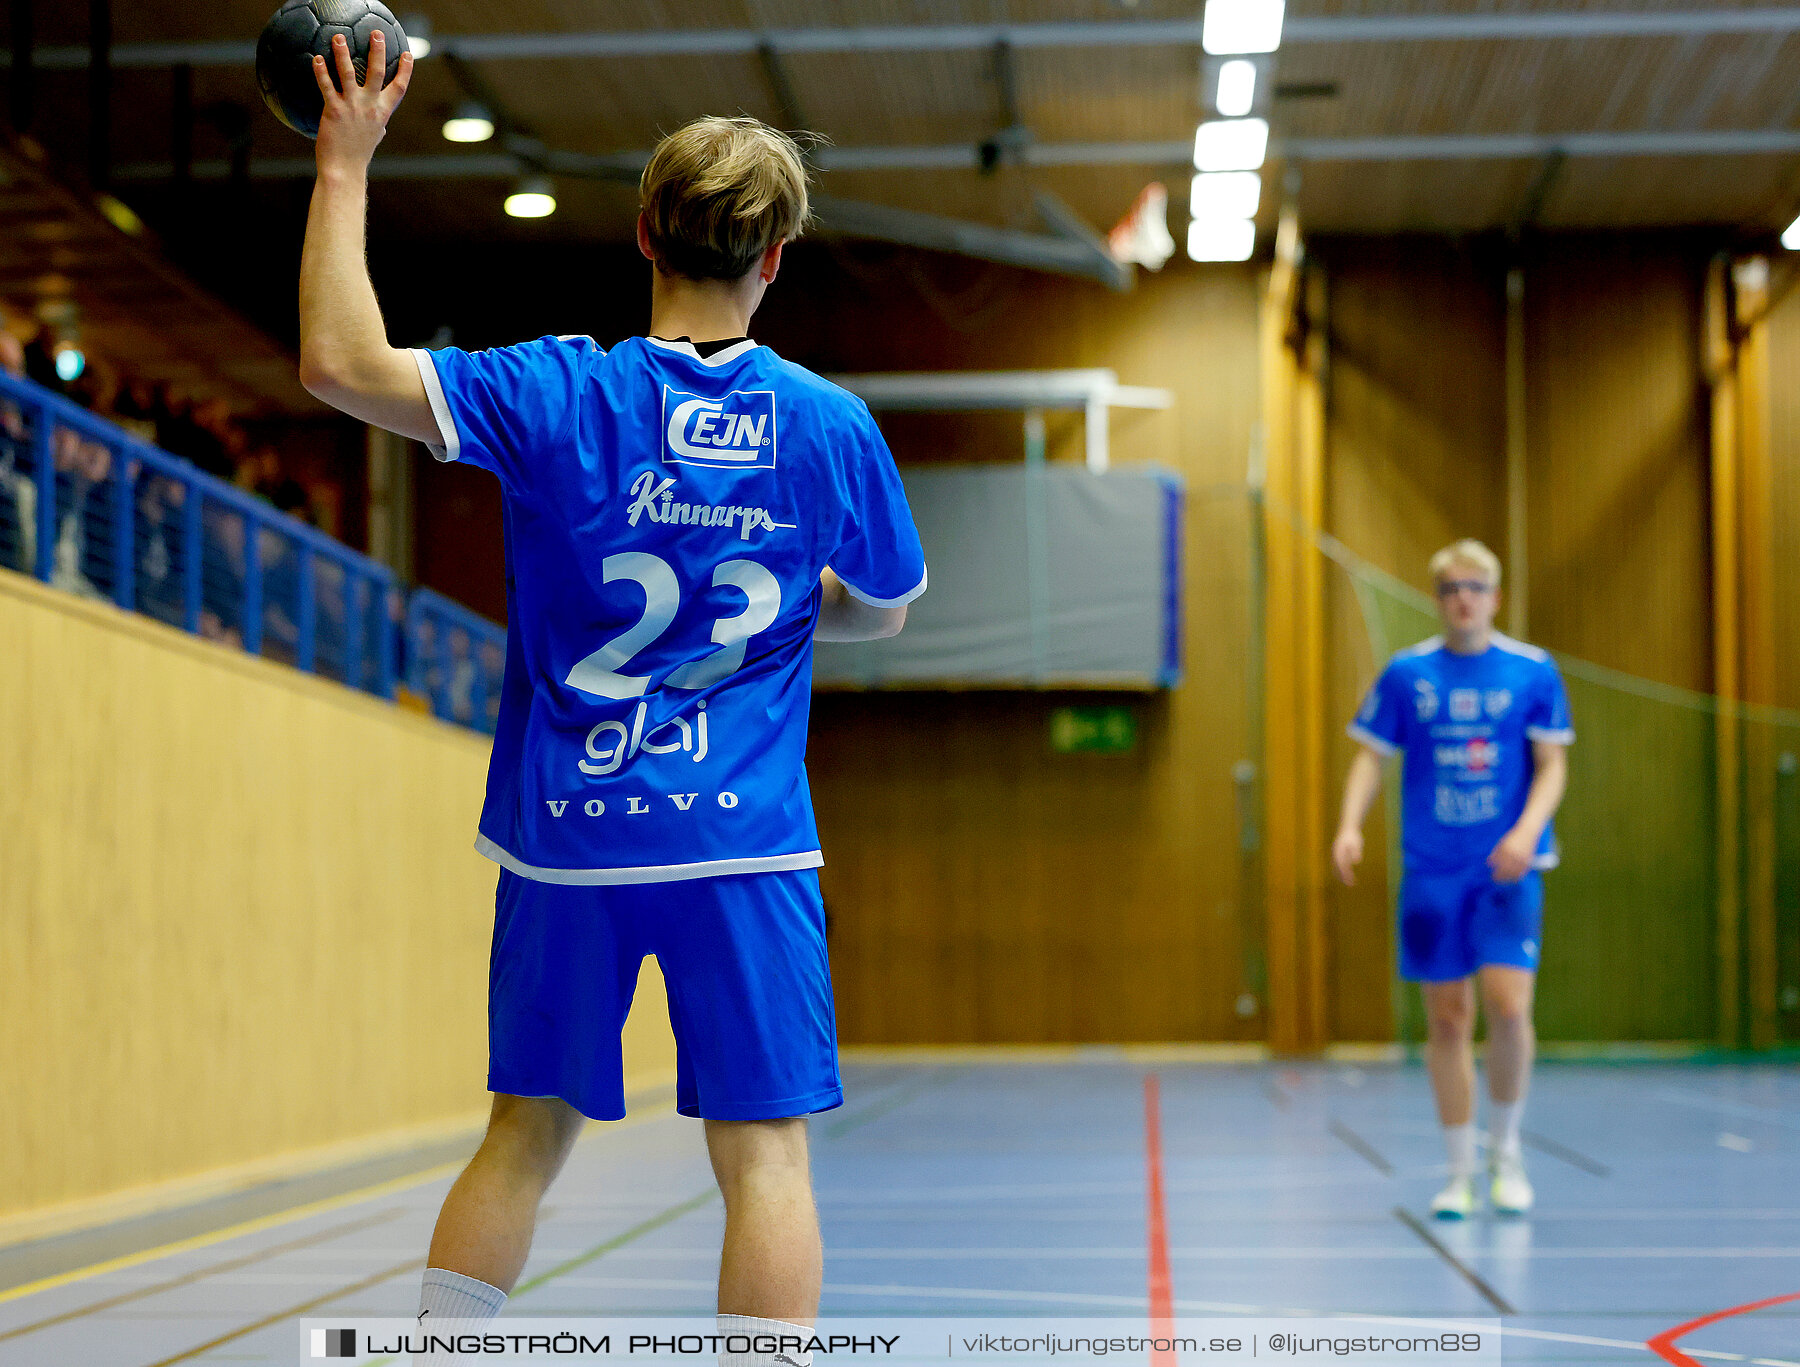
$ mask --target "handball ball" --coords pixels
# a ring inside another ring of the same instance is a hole
[[[379,0],[286,0],[264,28],[256,46],[256,75],[265,104],[283,124],[309,138],[316,138],[324,103],[310,62],[314,54],[324,56],[333,84],[342,88],[330,43],[337,34],[347,38],[358,82],[366,79],[370,35],[379,30],[384,35],[386,63],[382,86],[395,79],[401,54],[408,51],[407,40],[393,13]]]

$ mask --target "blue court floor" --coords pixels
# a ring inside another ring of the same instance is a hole
[[[1657,1363],[1645,1340],[1690,1319],[1800,1290],[1800,1070],[1772,1066],[1543,1064],[1527,1111],[1528,1156],[1541,1203],[1532,1218],[1443,1225],[1421,1217],[1444,1172],[1423,1069],[1402,1065],[1198,1064],[1116,1052],[1050,1062],[990,1062],[985,1055],[847,1067],[848,1105],[813,1122],[815,1174],[827,1244],[825,1314],[1145,1316],[1148,1238],[1146,1074],[1158,1077],[1169,1259],[1177,1314],[1501,1316],[1507,1363]],[[174,1363],[293,1363],[300,1317],[411,1316],[429,1227],[454,1171],[441,1170],[336,1199],[299,1216],[33,1289],[0,1290],[0,1366],[162,1367]],[[508,1312],[530,1317],[598,1313],[710,1314],[721,1218],[697,1124],[656,1107],[622,1124],[591,1128],[548,1201],[535,1252]],[[1800,1301],[1724,1319],[1681,1340],[1696,1361],[1800,1365]]]

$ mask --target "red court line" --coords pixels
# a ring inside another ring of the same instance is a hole
[[[1675,1367],[1703,1367],[1699,1363],[1675,1346],[1675,1340],[1695,1330],[1726,1319],[1776,1305],[1800,1300],[1800,1291],[1766,1299],[1714,1312],[1668,1330],[1648,1340],[1646,1346]]]
[[[1150,1073],[1145,1076],[1144,1092],[1147,1175],[1147,1234],[1148,1294],[1152,1338],[1168,1340],[1173,1338],[1175,1327],[1167,1235],[1160,1116],[1160,1090],[1158,1074]],[[1176,1367],[1177,1356],[1171,1347],[1151,1349],[1151,1367]]]

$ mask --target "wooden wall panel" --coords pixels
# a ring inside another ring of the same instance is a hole
[[[1349,549],[1411,585],[1427,587],[1427,560],[1438,548],[1461,536],[1477,536],[1505,556],[1504,439],[1504,302],[1499,264],[1485,254],[1442,239],[1334,240],[1316,245],[1330,278],[1330,350],[1326,525]],[[1329,973],[1334,1039],[1389,1039],[1394,1029],[1392,991],[1394,952],[1388,861],[1391,832],[1383,800],[1365,827],[1365,863],[1355,888],[1331,884]],[[1355,745],[1342,731],[1388,653],[1411,640],[1374,640],[1348,576],[1334,566],[1327,575],[1330,830]]]
[[[1773,470],[1773,509],[1776,623],[1774,636],[1777,648],[1776,699],[1783,707],[1800,709],[1800,282],[1800,272],[1791,267],[1774,282],[1782,293],[1769,318],[1771,447]]]
[[[1086,285],[1001,272],[983,299],[978,327],[956,328],[942,298],[909,287],[884,297],[873,283],[838,269],[802,275],[806,315],[774,313],[759,334],[786,354],[829,370],[1112,366],[1126,383],[1166,386],[1178,396],[1173,413],[1119,413],[1112,422],[1115,461],[1156,460],[1185,474],[1189,489],[1184,588],[1187,675],[1170,695],[1131,700],[1141,726],[1137,753],[1116,759],[1049,754],[1048,711],[1077,697],[1032,694],[822,695],[816,699],[809,761],[824,843],[841,1035],[846,1042],[1071,1041],[1260,1038],[1261,1018],[1235,1014],[1256,947],[1244,903],[1232,765],[1251,756],[1247,729],[1248,515],[1241,491],[1255,410],[1255,287],[1249,271],[1172,265],[1123,297]],[[922,416],[883,423],[901,462],[1020,457],[1019,419]],[[1079,423],[1052,418],[1050,458],[1079,457]]]
[[[1609,235],[1553,238],[1527,265],[1526,308],[1531,421],[1528,433],[1533,575],[1532,627],[1536,641],[1639,676],[1703,691],[1712,687],[1707,412],[1700,386],[1701,286],[1705,255],[1680,237]]]
[[[306,1156],[442,1123],[472,1122],[484,1108],[486,968],[496,870],[470,849],[488,752],[485,739],[0,570],[0,993],[7,1027],[0,1037],[0,1219],[57,1207],[100,1210],[107,1200],[225,1169],[268,1175],[306,1165]],[[654,974],[646,981],[629,1051],[638,1080],[655,1081],[672,1068],[672,1046]]]

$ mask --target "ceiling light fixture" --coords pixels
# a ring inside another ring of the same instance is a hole
[[[1228,262],[1248,260],[1255,250],[1256,224],[1248,219],[1197,219],[1189,225],[1187,247],[1189,257],[1196,262]]]
[[[1799,216],[1785,229],[1781,236],[1782,245],[1789,250],[1800,251],[1800,217]]]
[[[1194,176],[1191,183],[1190,214],[1194,219],[1247,219],[1255,217],[1260,204],[1261,178],[1254,171],[1202,172]]]
[[[490,111],[484,105],[472,100],[464,100],[442,126],[442,135],[446,140],[456,143],[479,143],[491,139],[496,131],[494,121]]]
[[[407,47],[416,60],[421,60],[429,56],[433,48],[431,23],[428,17],[422,14],[415,13],[401,19],[401,28],[407,39]]]
[[[1279,47],[1284,16],[1284,0],[1207,0],[1202,33],[1202,46],[1209,55],[1224,55],[1273,52]]]
[[[1267,121],[1260,118],[1241,118],[1203,122],[1196,131],[1194,165],[1198,171],[1226,171],[1255,170],[1261,167],[1266,157],[1269,131]]]
[[[1229,117],[1240,117],[1250,113],[1254,100],[1257,71],[1255,63],[1247,59],[1236,58],[1225,62],[1219,68],[1214,104],[1218,114]]]
[[[548,217],[554,213],[557,207],[553,184],[548,178],[539,174],[522,178],[504,202],[504,210],[510,217],[530,219]]]

